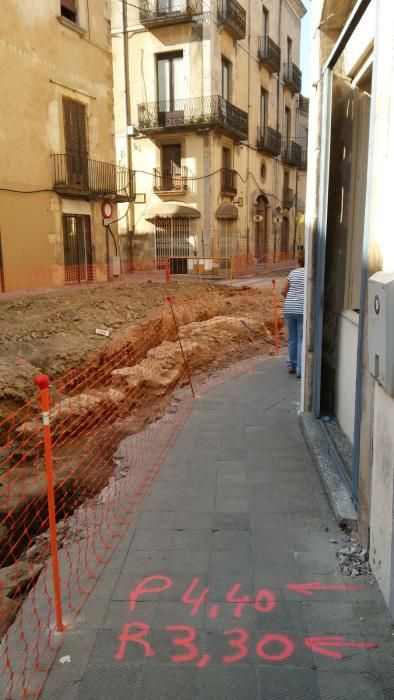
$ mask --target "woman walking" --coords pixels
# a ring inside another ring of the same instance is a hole
[[[297,258],[297,267],[289,273],[287,280],[283,288],[282,293],[285,299],[283,308],[284,316],[288,331],[288,369],[290,373],[296,373],[299,379],[301,376],[301,360],[303,333],[304,284],[304,251],[299,251]]]

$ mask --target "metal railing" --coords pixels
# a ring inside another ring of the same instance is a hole
[[[289,88],[295,93],[300,93],[301,89],[302,79],[302,72],[294,63],[290,62],[285,64],[284,71],[284,84]]]
[[[101,196],[111,196],[121,200],[130,200],[134,193],[134,172],[124,167],[83,157],[80,153],[68,153],[66,154],[55,154],[51,155],[54,176],[53,189],[62,194],[67,193],[73,195],[83,195],[88,197]]]
[[[224,194],[237,194],[237,173],[235,170],[227,168],[221,168],[221,192]]]
[[[234,38],[239,39],[245,38],[246,34],[246,11],[237,0],[218,0],[217,18],[219,23],[224,25]]]
[[[303,147],[302,150],[301,158],[301,162],[299,166],[301,170],[306,170],[307,168],[307,147]]]
[[[281,50],[279,46],[268,36],[270,35],[267,35],[259,37],[259,42],[258,57],[261,62],[273,72],[275,73],[280,71]]]
[[[190,98],[142,103],[138,105],[138,127],[140,131],[150,132],[165,129],[176,130],[180,128],[195,129],[210,127],[219,127],[230,132],[240,139],[245,139],[248,135],[248,114],[218,95]]]
[[[184,22],[191,21],[193,17],[201,15],[203,11],[202,0],[142,0],[140,6],[140,21],[144,26],[151,27],[167,24],[174,24]]]
[[[300,111],[304,113],[305,114],[309,114],[309,98],[301,94],[299,94],[299,96],[298,100],[299,100],[298,104]]]
[[[270,154],[275,156],[281,154],[281,133],[277,131],[270,127],[258,127],[257,142],[257,148]]]
[[[283,201],[282,203],[284,208],[288,208],[288,209],[292,207],[294,202],[294,190],[290,188],[284,186],[283,191]]]
[[[302,149],[301,145],[290,139],[284,138],[282,141],[282,146],[281,159],[285,162],[292,165],[300,166],[302,161]]]
[[[189,172],[187,166],[175,167],[170,167],[163,168],[154,168],[154,182],[153,189],[156,191],[185,191],[188,187],[188,180]]]

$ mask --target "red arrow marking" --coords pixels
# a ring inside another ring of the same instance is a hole
[[[377,648],[378,644],[371,642],[355,642],[347,640],[341,636],[323,636],[319,637],[309,637],[305,638],[305,644],[308,649],[319,654],[333,658],[338,660],[343,658],[344,654],[340,651],[335,651],[330,647],[357,648]]]
[[[292,591],[294,591],[307,596],[312,596],[315,591],[329,590],[336,591],[356,591],[363,590],[363,586],[357,585],[350,585],[338,584],[334,585],[324,584],[315,581],[313,582],[306,583],[300,584],[287,584],[287,588]]]

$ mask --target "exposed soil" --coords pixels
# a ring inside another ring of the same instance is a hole
[[[243,358],[274,353],[274,324],[272,291],[268,288],[236,288],[173,282],[169,287],[148,283],[121,288],[82,290],[71,294],[28,296],[0,303],[0,330],[3,340],[0,362],[0,417],[21,406],[36,392],[33,380],[38,371],[46,371],[53,380],[68,371],[68,378],[54,384],[50,414],[53,440],[57,446],[54,456],[54,484],[58,518],[67,517],[109,483],[116,466],[115,454],[122,440],[138,433],[164,415],[172,400],[174,390],[189,382],[184,362],[198,383],[206,376]],[[0,588],[0,637],[12,622],[27,590],[35,581],[48,554],[46,482],[43,461],[39,414],[26,412],[25,423],[17,417],[0,452],[2,456],[0,491]],[[177,329],[169,304],[163,301],[171,294]],[[96,328],[109,331],[108,337],[96,334]],[[93,454],[86,447],[93,444],[100,447]],[[283,341],[283,322],[279,320],[280,341]],[[20,557],[21,566],[13,561]],[[32,567],[26,562],[37,561]]]
[[[202,317],[206,319],[220,314],[258,317],[265,322],[272,317],[271,290],[261,289],[219,287],[206,283],[180,282],[174,281],[168,286],[158,283],[131,284],[124,287],[91,288],[65,293],[20,296],[12,300],[0,300],[0,336],[2,340],[0,359],[0,420],[31,398],[36,390],[32,381],[37,372],[44,372],[54,379],[75,367],[82,367],[91,362],[91,358],[102,351],[114,339],[121,336],[140,319],[147,317],[152,310],[162,305],[166,294],[174,296],[200,296],[209,297],[217,308],[207,309]],[[96,328],[110,332],[108,336],[96,335]],[[165,338],[158,338],[158,343]]]

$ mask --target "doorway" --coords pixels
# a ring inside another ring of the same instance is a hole
[[[173,217],[171,218],[157,217],[155,221],[155,236],[156,264],[157,268],[161,269],[166,259],[169,261],[170,271],[173,274],[187,274],[188,268],[188,259],[190,256],[190,221],[188,217]]]
[[[167,144],[162,146],[161,151],[161,157],[162,177],[161,179],[162,189],[166,191],[176,190],[180,190],[183,188],[181,164],[181,144]]]
[[[92,266],[93,260],[91,238],[91,233],[90,216],[85,215],[63,214],[63,235],[65,278],[65,283],[78,283],[93,281],[93,271]]]
[[[63,98],[63,113],[64,131],[67,183],[70,187],[85,190],[89,187],[88,157],[87,113],[85,105],[75,100],[67,98]]]
[[[283,260],[287,259],[289,255],[289,221],[287,217],[283,217],[282,220],[281,225],[280,248],[280,259]]]
[[[255,256],[260,263],[267,262],[268,250],[268,237],[267,232],[268,210],[268,203],[267,199],[264,195],[260,195],[256,201],[255,214],[256,212],[255,231]]]
[[[158,113],[158,122],[159,126],[173,126],[183,124],[184,118],[184,76],[183,55],[182,51],[165,54],[159,54],[157,57],[157,91]]]

